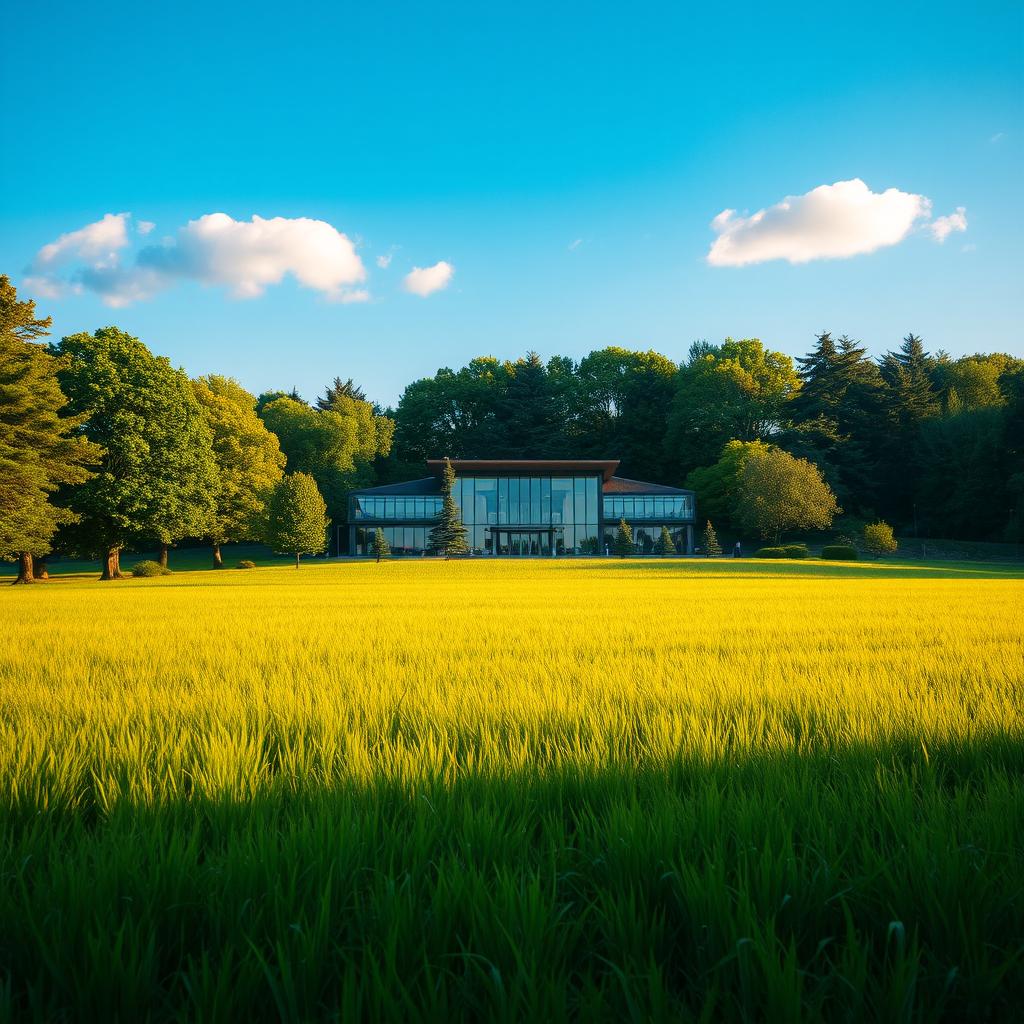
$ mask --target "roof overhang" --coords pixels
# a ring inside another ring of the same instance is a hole
[[[610,480],[619,464],[619,460],[488,460],[450,459],[455,473],[480,475],[491,474],[498,475],[506,473],[511,474],[529,475],[535,473],[552,475],[593,474],[599,473],[604,481]],[[444,459],[428,459],[427,463],[428,469],[439,478],[443,471]]]

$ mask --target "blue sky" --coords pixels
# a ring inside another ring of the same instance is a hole
[[[683,5],[141,4],[19,4],[7,11],[0,85],[14,133],[0,170],[0,267],[53,318],[55,335],[116,323],[193,373],[228,372],[254,391],[295,385],[311,398],[335,375],[355,377],[378,401],[391,404],[410,380],[483,353],[512,358],[531,350],[577,356],[608,344],[653,348],[680,359],[695,338],[754,337],[793,355],[804,353],[822,328],[859,337],[878,354],[913,329],[933,350],[1023,352],[1020,232],[1024,217],[1024,8],[1018,3],[775,7],[731,5],[720,13]],[[128,214],[121,239],[106,253],[75,236],[43,259],[42,246],[119,212]],[[269,280],[239,279],[233,254],[271,245]],[[731,266],[708,262],[722,210],[736,210],[728,222]],[[857,179],[864,189],[822,192],[758,219],[757,212],[824,186]],[[424,296],[407,291],[407,273],[440,265],[431,282],[448,284]],[[216,212],[231,218],[214,251],[200,218]],[[324,284],[311,233],[317,232],[335,276]],[[270,242],[252,217],[287,219]]]

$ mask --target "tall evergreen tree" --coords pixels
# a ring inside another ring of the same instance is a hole
[[[344,381],[339,377],[335,377],[332,384],[328,385],[325,390],[325,394],[316,400],[316,407],[322,411],[334,409],[339,399],[346,398],[357,401],[366,401],[366,395],[362,388],[357,385],[351,377]]]
[[[453,496],[453,491],[456,479],[450,460],[445,457],[441,488],[443,497],[441,514],[438,521],[430,531],[429,540],[430,547],[447,557],[457,554],[464,554],[469,550],[467,542],[467,531],[463,524],[460,510]]]
[[[919,486],[924,455],[922,451],[922,425],[928,419],[939,414],[941,407],[932,377],[937,362],[925,351],[921,338],[911,333],[906,336],[898,351],[886,353],[880,361],[880,371],[886,387],[888,413],[886,426],[887,434],[882,450],[883,468],[881,475],[885,490],[884,510],[899,524],[907,524],[915,518],[912,506]]]
[[[98,462],[102,451],[80,434],[83,416],[65,415],[67,401],[56,376],[62,363],[35,340],[47,335],[52,319],[37,319],[33,301],[18,301],[16,290],[6,276],[0,276],[0,559],[16,558],[20,564],[16,583],[34,583],[34,559],[49,553],[56,528],[73,520],[73,513],[50,500],[58,487],[84,483],[92,475],[89,468]]]
[[[119,578],[119,553],[127,544],[157,541],[167,545],[184,536],[202,536],[212,515],[216,478],[211,435],[187,376],[163,357],[154,357],[143,343],[113,326],[95,332],[64,337],[51,351],[63,359],[58,375],[73,415],[85,417],[82,430],[86,437],[106,450],[96,476],[65,493],[69,506],[79,519],[61,530],[60,541],[82,556],[102,558],[104,580]]]
[[[267,537],[268,543],[276,552],[294,553],[296,570],[300,565],[300,558],[303,553],[322,553],[327,545],[327,532],[330,524],[325,503],[312,476],[305,473],[298,472],[284,476],[275,488],[269,505]]]

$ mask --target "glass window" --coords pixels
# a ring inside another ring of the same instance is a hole
[[[586,519],[586,486],[587,478],[583,477],[574,477],[574,494],[575,498],[574,509],[574,522],[580,523],[584,523]]]
[[[531,491],[530,522],[534,524],[538,524],[542,522],[541,510],[542,504],[542,481],[538,478],[533,478],[531,482]]]
[[[509,482],[508,478],[503,477],[498,479],[498,522],[503,525],[509,523]]]
[[[541,515],[540,522],[544,524],[551,524],[551,482],[550,478],[542,478],[540,482],[541,488]]]
[[[551,504],[553,524],[571,524],[573,520],[573,486],[571,478],[553,478],[551,482],[552,491]]]
[[[526,524],[530,522],[530,478],[525,478],[521,477],[519,481],[520,486],[519,497],[519,523]]]
[[[588,477],[585,482],[586,498],[586,513],[585,518],[588,523],[596,523],[598,519],[598,481],[596,477]]]
[[[509,478],[509,523],[516,524],[520,523],[519,515],[520,507],[519,503],[520,487],[520,482],[518,478]]]
[[[495,478],[478,478],[475,482],[475,523],[480,524],[497,524],[497,483]]]

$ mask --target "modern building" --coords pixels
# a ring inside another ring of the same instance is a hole
[[[476,555],[517,556],[596,555],[611,552],[620,518],[631,524],[637,554],[652,554],[663,525],[667,527],[679,553],[692,554],[696,496],[692,491],[615,476],[619,460],[452,460],[456,481],[452,496],[460,508],[470,550]],[[350,496],[349,523],[339,526],[338,549],[357,555],[368,555],[374,532],[381,527],[394,554],[419,555],[429,551],[429,533],[441,510],[444,460],[428,460],[429,477],[356,491]]]

